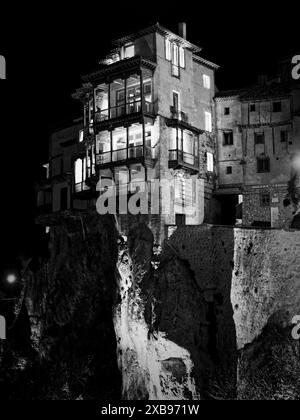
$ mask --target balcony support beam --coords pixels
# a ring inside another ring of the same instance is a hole
[[[143,80],[143,72],[141,68],[140,73],[140,81],[141,97],[141,111],[143,115],[144,112],[144,97]]]

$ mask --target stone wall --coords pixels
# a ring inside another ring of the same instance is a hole
[[[281,356],[277,357],[276,365],[270,372],[281,371],[292,366],[299,371],[299,358],[295,357],[295,351],[299,344],[291,339],[291,320],[300,310],[300,233],[295,231],[256,229],[233,229],[229,228],[201,226],[193,229],[185,228],[178,230],[169,241],[176,249],[180,257],[188,261],[204,294],[206,303],[215,302],[214,311],[216,348],[221,360],[226,361],[231,352],[238,351],[239,355],[238,368],[238,389],[240,397],[253,398],[258,395],[270,398],[284,395],[280,383],[280,378],[271,379],[269,370],[266,378],[255,379],[255,370],[259,366],[262,371],[266,368],[267,361],[279,352]],[[260,395],[262,386],[269,394]],[[232,345],[235,338],[236,344]],[[232,323],[232,312],[234,325]]]

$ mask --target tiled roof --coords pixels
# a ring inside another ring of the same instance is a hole
[[[201,57],[200,56],[194,55],[193,58],[194,61],[198,63],[202,64],[208,67],[216,70],[219,69],[220,66]]]
[[[221,91],[216,93],[215,98],[226,98],[239,96],[244,93],[246,89],[232,89],[234,90]]]
[[[145,35],[155,32],[157,32],[167,37],[172,41],[172,40],[176,41],[183,46],[188,49],[189,49],[195,53],[199,53],[202,49],[186,40],[178,35],[170,31],[162,26],[158,23],[139,31],[129,35],[123,37],[119,39],[113,40],[113,45],[118,46],[122,46],[125,44]]]
[[[253,100],[257,100],[267,98],[275,98],[286,97],[290,95],[292,89],[288,85],[279,83],[272,83],[263,85],[257,84],[247,88],[242,89],[238,89],[218,92],[215,96],[216,99],[221,98],[225,98],[234,97],[238,96],[241,101]]]

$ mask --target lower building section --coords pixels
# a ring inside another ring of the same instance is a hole
[[[213,223],[224,225],[236,225],[238,224],[251,227],[280,228],[286,229],[290,228],[295,211],[295,207],[291,199],[287,184],[270,184],[264,185],[243,186],[242,188],[225,188],[217,190],[215,197],[217,205],[215,205],[215,217]]]
[[[287,206],[286,201],[288,192],[287,189],[287,185],[267,185],[263,186],[258,186],[248,187],[244,192],[243,217],[243,224],[249,226],[257,226],[277,228],[289,228],[293,215],[293,208],[291,205]]]

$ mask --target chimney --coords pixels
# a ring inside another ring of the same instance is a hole
[[[185,39],[186,41],[187,37],[187,27],[185,22],[181,22],[180,24],[179,22],[179,36]]]

